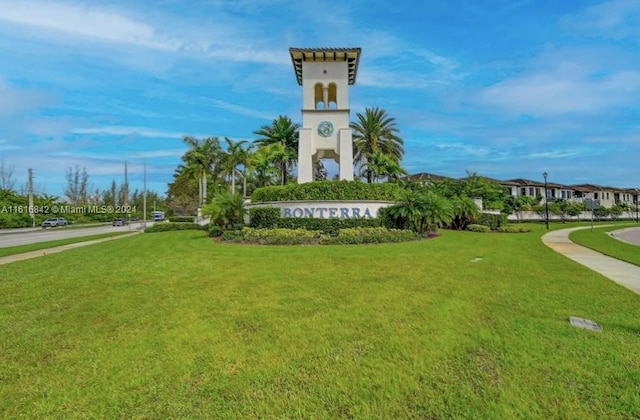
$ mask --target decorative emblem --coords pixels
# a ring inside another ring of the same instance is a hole
[[[319,135],[326,138],[326,137],[330,137],[333,133],[334,128],[332,122],[328,121],[323,121],[318,124],[318,126],[317,131]]]

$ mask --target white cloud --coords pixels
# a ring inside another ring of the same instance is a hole
[[[181,46],[180,41],[169,39],[162,39],[155,31],[153,27],[149,25],[108,10],[101,10],[85,5],[69,3],[32,0],[28,2],[0,2],[0,19],[14,23],[38,27],[45,29],[67,33],[83,37],[93,38],[105,41],[139,45],[156,49],[175,50]]]
[[[580,12],[563,20],[564,27],[580,35],[591,36],[603,36],[614,39],[621,39],[629,37],[636,38],[640,42],[640,3],[636,0],[610,0],[586,8]]]
[[[13,86],[8,83],[0,76],[0,117],[5,116],[9,116],[36,109],[53,104],[55,100],[54,96],[36,90],[28,89],[23,89]]]
[[[72,133],[77,134],[94,134],[103,135],[126,136],[141,137],[160,138],[181,139],[186,133],[173,132],[173,131],[159,130],[143,127],[121,126],[103,126],[101,127],[76,128],[71,130]]]
[[[621,66],[609,66],[604,58],[605,54],[599,58],[595,52],[588,54],[566,49],[542,55],[532,62],[530,69],[517,76],[502,81],[479,92],[476,99],[480,104],[498,107],[511,114],[521,115],[542,116],[575,113],[591,115],[611,110],[617,107],[635,103],[640,92],[640,72],[634,69]]]
[[[260,119],[271,120],[275,118],[275,116],[273,113],[265,112],[246,107],[239,105],[233,104],[222,100],[216,99],[209,99],[208,101],[218,108],[230,111],[237,114],[242,115],[258,118]]]
[[[163,17],[145,14],[144,19],[135,17],[133,11],[126,12],[120,9],[69,2],[32,0],[28,2],[0,1],[0,21],[29,26],[35,29],[28,32],[29,36],[37,36],[50,42],[78,46],[78,41],[87,41],[94,50],[98,41],[107,44],[126,45],[164,52],[180,53],[197,58],[209,57],[239,62],[247,62],[277,64],[288,64],[287,51],[273,50],[265,47],[257,36],[251,37],[253,29],[220,19],[217,24],[202,28],[174,16]],[[123,50],[121,59],[126,60],[134,59]],[[156,20],[155,24],[151,22],[152,18]]]
[[[491,155],[497,156],[499,154],[489,148],[479,147],[467,144],[459,143],[438,143],[433,146],[441,151],[449,152],[455,154],[462,154],[468,157],[471,156],[481,158],[485,158]]]

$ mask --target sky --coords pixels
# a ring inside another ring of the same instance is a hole
[[[108,188],[112,180],[122,183],[127,160],[131,190],[143,188],[145,168],[148,189],[164,194],[186,148],[182,140],[185,135],[254,141],[254,132],[281,114],[301,123],[302,91],[295,78],[288,48],[358,47],[362,49],[356,83],[349,94],[352,120],[367,107],[381,107],[394,117],[406,147],[402,164],[410,173],[427,172],[460,179],[470,172],[501,180],[520,178],[542,181],[546,171],[550,182],[569,185],[587,183],[625,188],[640,187],[640,1],[634,0],[450,0],[446,1],[228,0],[27,0],[0,0],[0,158],[20,189],[25,187],[29,168],[33,169],[36,192],[63,196],[66,170],[74,166],[86,167],[93,190]]]

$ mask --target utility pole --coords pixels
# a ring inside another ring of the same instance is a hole
[[[36,228],[35,227],[35,216],[34,209],[33,186],[33,169],[29,167],[28,172],[28,197],[29,213],[32,220],[32,227]]]
[[[128,205],[128,192],[129,194],[128,187],[128,171],[127,162],[125,159],[124,166],[124,177],[123,198],[123,206],[126,208]]]
[[[145,158],[144,163],[143,184],[144,184],[143,205],[143,229],[146,228],[147,210],[146,211],[147,197],[147,193],[146,172],[146,160]]]

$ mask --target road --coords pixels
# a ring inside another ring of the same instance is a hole
[[[0,248],[43,242],[86,236],[102,234],[112,232],[132,232],[140,228],[141,224],[136,222],[127,226],[119,227],[115,227],[108,225],[83,228],[46,228],[22,229],[4,230],[0,231]],[[147,227],[153,223],[147,222]]]

